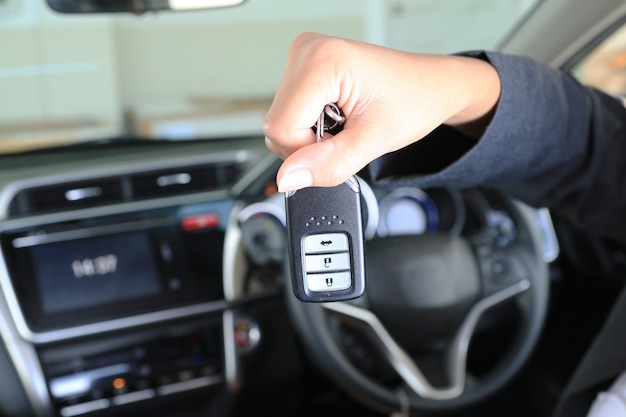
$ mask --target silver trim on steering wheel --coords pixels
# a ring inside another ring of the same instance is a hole
[[[530,288],[530,281],[523,279],[513,285],[487,296],[474,305],[465,319],[454,339],[449,351],[451,368],[451,386],[443,388],[437,388],[432,386],[415,363],[402,347],[398,345],[373,312],[348,303],[340,302],[321,304],[326,309],[333,313],[349,317],[366,325],[371,332],[389,362],[395,370],[415,393],[424,398],[439,400],[447,400],[459,397],[465,389],[466,373],[466,361],[470,341],[480,317],[485,311],[494,306],[518,295]]]

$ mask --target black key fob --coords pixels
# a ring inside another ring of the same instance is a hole
[[[361,296],[365,289],[364,240],[359,180],[352,176],[348,181],[334,187],[310,187],[286,194],[285,201],[290,264],[295,296],[301,301],[310,302],[327,302],[353,299]]]

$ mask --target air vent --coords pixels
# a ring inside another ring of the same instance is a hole
[[[134,174],[129,178],[134,198],[141,199],[206,191],[231,186],[241,172],[241,168],[236,162],[222,162],[217,163],[166,169],[150,172]]]
[[[23,214],[77,209],[124,202],[124,196],[121,178],[105,178],[95,180],[66,183],[43,187],[33,188],[19,192],[15,197],[10,207],[11,214]]]
[[[209,163],[131,172],[114,176],[109,176],[82,181],[67,182],[23,189],[16,193],[9,206],[9,215],[25,215],[79,209],[126,202],[215,190],[232,186],[242,172],[242,167],[239,161],[230,160]]]
[[[206,166],[176,168],[132,175],[130,181],[134,197],[139,199],[165,196],[203,191],[218,188],[220,184],[215,166],[211,165],[204,165]]]

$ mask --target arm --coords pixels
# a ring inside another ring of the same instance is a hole
[[[499,73],[502,87],[499,103],[490,123],[479,141],[458,155],[445,159],[437,167],[428,167],[429,162],[422,147],[428,146],[429,155],[447,153],[442,149],[444,140],[451,140],[457,134],[440,128],[423,141],[375,161],[372,165],[373,174],[377,180],[391,184],[410,184],[422,187],[447,185],[461,187],[480,185],[494,187],[532,205],[549,207],[579,226],[603,236],[619,240],[626,240],[626,111],[621,102],[608,95],[581,85],[566,72],[550,69],[528,59],[486,52],[481,58],[490,61]]]

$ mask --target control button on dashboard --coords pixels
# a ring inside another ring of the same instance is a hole
[[[188,231],[193,231],[197,230],[210,229],[218,227],[220,223],[220,217],[215,213],[205,213],[203,214],[189,215],[182,218],[181,223],[183,230]]]
[[[261,338],[261,333],[259,325],[254,321],[247,319],[238,319],[234,326],[234,340],[237,347],[242,351],[247,352],[257,347]]]

